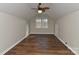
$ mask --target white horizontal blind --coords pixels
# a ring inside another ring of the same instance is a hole
[[[36,19],[36,28],[41,28],[41,19]]]
[[[42,28],[48,28],[48,19],[42,19],[41,29]]]
[[[36,19],[36,28],[48,28],[48,19]]]

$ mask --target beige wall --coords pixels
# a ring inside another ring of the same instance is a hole
[[[14,16],[6,14],[7,13],[1,13],[0,11],[0,54],[1,54],[5,51],[11,47],[17,42],[23,38],[26,34],[27,33],[28,35],[27,30],[27,25],[26,20],[20,19]]]
[[[48,28],[44,29],[45,28],[39,29],[37,29],[35,23],[36,25],[35,20],[35,18],[32,18],[30,21],[30,34],[54,34],[54,20],[49,18],[48,21]]]
[[[66,44],[73,49],[76,53],[79,53],[79,11],[75,11],[77,12],[74,12],[66,16],[62,17],[62,18],[57,20],[55,26],[56,24],[57,29],[55,29],[55,35],[59,38],[63,40],[63,41],[68,43]]]

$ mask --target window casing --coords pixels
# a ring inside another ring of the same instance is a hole
[[[48,28],[48,19],[36,19],[36,28]]]

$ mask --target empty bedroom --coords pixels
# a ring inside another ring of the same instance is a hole
[[[79,53],[79,26],[78,28],[79,22],[79,3],[0,3],[0,55],[78,55]]]

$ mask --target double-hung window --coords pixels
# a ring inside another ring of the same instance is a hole
[[[48,19],[36,19],[36,28],[48,28]]]

